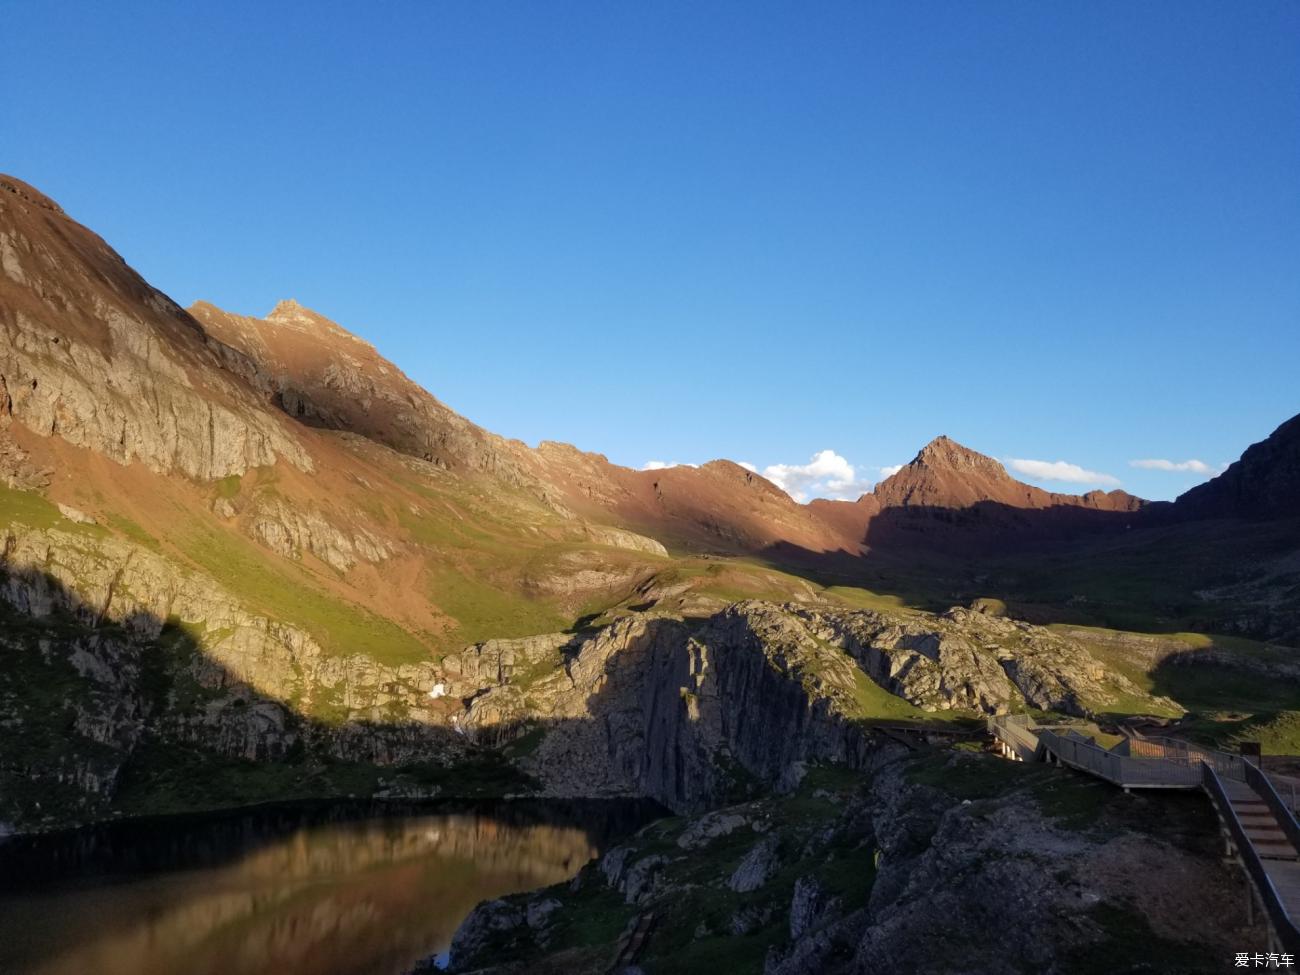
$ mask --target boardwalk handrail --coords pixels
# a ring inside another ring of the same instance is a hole
[[[1247,835],[1223,787],[1220,777],[1208,762],[1201,765],[1203,786],[1231,835],[1241,861],[1258,892],[1272,923],[1273,928],[1284,950],[1293,954],[1300,953],[1300,932],[1288,914],[1280,895],[1266,871],[1262,861]]]
[[[1258,767],[1250,763],[1244,763],[1246,767],[1245,776],[1246,783],[1257,792],[1269,807],[1285,834],[1296,850],[1300,852],[1300,826],[1293,812],[1281,797],[1266,774]]]
[[[1039,734],[1039,741],[1062,761],[1090,772],[1116,784],[1122,784],[1123,766],[1123,758],[1089,742],[1056,734],[1055,732],[1043,730]]]
[[[1245,769],[1247,764],[1241,756],[1201,746],[1179,739],[1159,736],[1129,739],[1130,755],[1136,758],[1159,758],[1168,761],[1182,762],[1198,769],[1201,762],[1209,763],[1221,777],[1226,777],[1239,781],[1245,781]]]
[[[988,721],[989,731],[1019,752],[1026,753],[1031,756],[1037,753],[1039,746],[1039,738],[1028,715],[1008,715],[989,716]]]
[[[1200,766],[1165,759],[1133,758],[1104,748],[1093,742],[1040,729],[1039,738],[1044,747],[1066,763],[1085,770],[1123,787],[1177,787],[1194,788],[1200,785]]]
[[[1000,715],[988,721],[990,731],[1015,748],[1032,753],[1041,747],[1065,763],[1125,787],[1196,788],[1201,786],[1201,764],[1208,764],[1222,777],[1244,782],[1249,764],[1239,756],[1207,748],[1177,739],[1159,737],[1125,739],[1128,748],[1108,749],[1093,741],[1054,727],[1039,726],[1029,715]]]

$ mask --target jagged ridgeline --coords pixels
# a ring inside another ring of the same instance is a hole
[[[1065,843],[1050,812],[1052,781],[1013,778],[973,755],[946,766],[907,758],[920,730],[948,741],[979,730],[982,716],[1027,710],[1108,722],[1136,714],[1163,721],[1193,713],[1210,740],[1248,734],[1276,752],[1294,748],[1300,594],[1296,514],[1300,425],[1293,419],[1217,480],[1173,504],[1150,504],[1121,492],[1057,495],[1014,481],[998,463],[942,436],[858,501],[799,504],[764,478],[730,462],[634,472],[561,443],[530,447],[483,430],[446,407],[358,337],[291,300],[258,319],[199,303],[186,311],[149,285],[101,240],[27,183],[0,176],[0,822],[5,830],[37,830],[128,814],[208,809],[265,800],[339,796],[646,796],[685,818],[733,803],[729,828],[676,818],[640,838],[626,861],[605,859],[603,885],[574,888],[605,923],[564,935],[579,952],[634,921],[627,908],[655,901],[653,876],[717,889],[729,912],[701,918],[700,945],[731,937],[792,945],[863,908],[869,885],[845,877],[875,877],[881,849],[906,860],[926,830],[974,828],[947,806],[972,796],[1028,805],[1043,843]],[[882,807],[906,817],[910,787],[947,789],[907,831],[886,835]],[[719,841],[707,875],[687,877],[671,850],[703,848]],[[557,946],[523,938],[504,949],[536,965]],[[902,916],[875,936],[883,953],[911,930]],[[564,922],[568,905],[501,908]],[[1078,839],[1073,854],[1091,871],[1097,849]],[[466,958],[483,952],[472,925],[460,942]],[[789,921],[773,906],[773,891],[795,903]],[[875,887],[899,898],[904,879]]]

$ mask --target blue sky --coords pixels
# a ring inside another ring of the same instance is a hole
[[[1204,475],[1130,466],[1139,459],[1217,468],[1300,409],[1300,5],[1293,2],[704,3],[58,4],[7,1],[0,109],[0,168],[43,188],[174,299],[260,314],[291,296],[364,336],[449,405],[492,430],[529,441],[563,439],[630,465],[727,457],[778,470],[794,491],[850,494],[942,432],[996,457],[1078,467],[1027,467],[1036,482],[1068,491],[1115,483],[1150,498],[1172,497]]]

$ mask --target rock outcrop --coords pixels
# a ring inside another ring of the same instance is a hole
[[[1240,924],[1239,877],[1216,856],[1214,817],[1208,808],[1178,809],[1178,827],[1166,833],[1163,816],[1134,817],[1132,803],[1164,803],[1105,791],[1073,773],[959,753],[918,756],[897,751],[870,775],[817,767],[793,796],[760,798],[688,820],[654,824],[586,869],[570,884],[481,904],[465,923],[451,951],[451,970],[503,975],[507,972],[603,972],[615,950],[612,932],[651,912],[658,918],[637,959],[647,971],[693,969],[725,957],[731,970],[780,975],[861,975],[905,969],[941,975],[1002,971],[1016,975],[1059,975],[1078,970],[1144,970],[1174,975],[1216,968],[1239,944],[1258,943],[1263,933]],[[610,940],[573,948],[574,923],[597,913],[607,919]],[[715,829],[723,821],[753,824],[725,832]],[[1188,911],[1203,923],[1188,927]],[[1128,956],[1140,943],[1144,957]]]
[[[870,612],[824,613],[800,609],[796,611],[819,637],[846,650],[882,686],[927,711],[962,709],[989,714],[1004,714],[1019,700],[1036,708],[1083,716],[1102,709],[1122,696],[1141,697],[1144,693],[1123,675],[1107,669],[1080,644],[1045,628],[962,608],[953,608],[943,615],[918,614],[908,618]]]

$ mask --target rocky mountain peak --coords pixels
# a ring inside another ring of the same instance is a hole
[[[304,306],[294,299],[290,298],[280,300],[266,317],[265,321],[283,324],[291,324],[303,326],[320,325],[339,327],[322,315]]]
[[[908,467],[916,466],[945,471],[966,472],[977,473],[999,479],[1011,480],[1002,464],[994,459],[968,448],[944,435],[940,435],[923,447]]]

